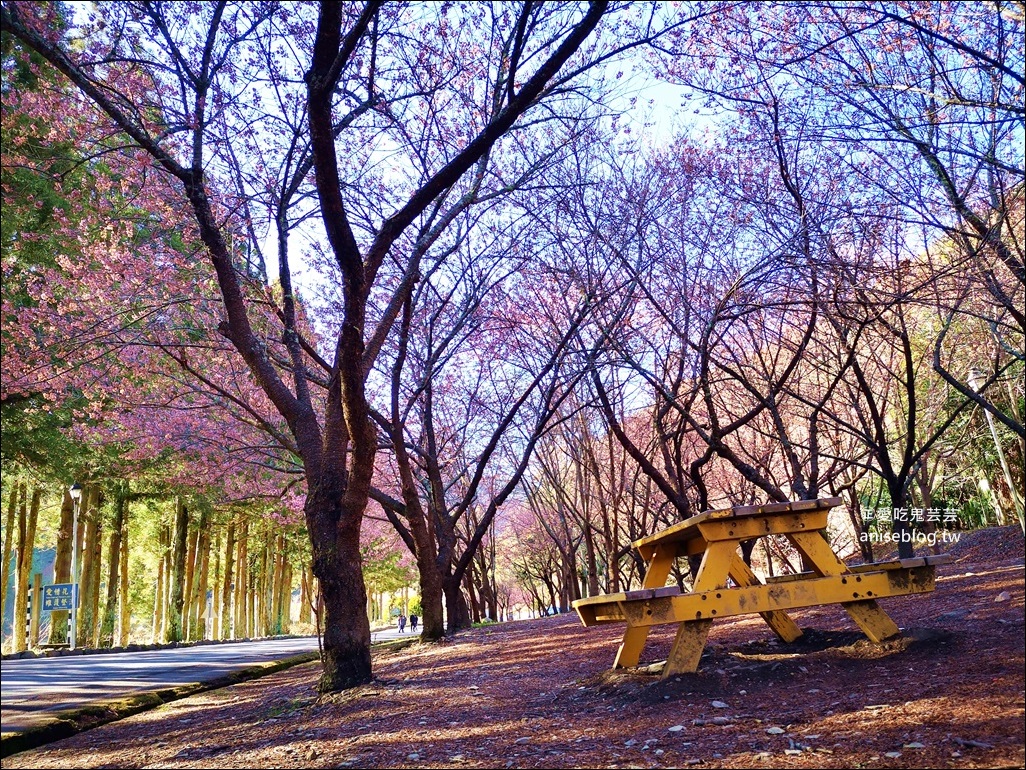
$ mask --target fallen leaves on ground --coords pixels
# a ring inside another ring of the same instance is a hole
[[[809,768],[1022,767],[1024,762],[1024,604],[1023,537],[1015,526],[975,533],[951,550],[957,561],[939,568],[936,592],[880,602],[904,631],[903,638],[877,646],[865,640],[839,606],[792,613],[806,634],[796,644],[780,644],[757,616],[715,622],[698,673],[662,679],[652,673],[609,671],[622,629],[618,624],[584,630],[573,614],[474,629],[434,645],[421,644],[375,656],[375,682],[343,693],[318,697],[316,663],[190,698],[3,760],[3,768],[138,767],[187,768],[304,767],[409,768],[726,767]],[[673,631],[663,627],[652,634],[644,658],[649,662],[666,657]]]

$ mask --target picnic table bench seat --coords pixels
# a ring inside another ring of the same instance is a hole
[[[872,562],[849,566],[849,570],[854,573],[863,573],[883,570],[904,569],[925,566],[936,566],[955,562],[951,554],[935,554],[921,557]],[[764,577],[764,583],[779,583],[815,577],[815,572],[800,572]]]

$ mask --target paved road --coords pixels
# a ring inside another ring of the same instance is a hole
[[[52,716],[57,712],[84,706],[92,702],[117,699],[136,694],[210,680],[258,664],[317,650],[317,637],[288,638],[132,652],[15,660],[5,660],[0,663],[0,727],[3,733],[19,732]],[[373,642],[400,638],[397,628],[372,634]],[[414,636],[408,632],[401,637],[408,638]]]

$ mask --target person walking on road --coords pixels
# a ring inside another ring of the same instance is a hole
[[[411,632],[416,634],[418,622],[418,616],[415,614],[411,614],[409,618]]]
[[[400,613],[398,620],[398,628],[400,633],[404,633],[406,625],[407,619],[404,614]]]

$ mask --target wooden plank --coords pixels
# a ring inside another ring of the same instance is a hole
[[[660,589],[664,587],[676,558],[677,546],[671,543],[658,543],[653,546],[643,582],[643,589],[650,590]],[[635,628],[628,627],[614,659],[614,668],[632,667],[638,664],[646,642],[649,631],[649,627]]]
[[[635,627],[628,625],[614,658],[613,669],[637,666],[638,664],[650,630],[648,626]]]
[[[625,592],[623,596],[625,600],[632,601],[677,595],[681,594],[681,590],[677,585],[654,588],[644,588]],[[586,600],[577,600],[581,602]]]
[[[631,601],[653,598],[654,595],[652,589],[642,589],[638,590],[628,591],[624,594],[626,600]]]
[[[920,566],[925,566],[927,563],[925,558],[910,558],[906,559],[901,559],[897,561],[901,568],[910,568]]]
[[[627,600],[627,593],[619,592],[621,593],[600,595],[574,600],[571,605],[575,609],[579,607],[586,607],[590,605],[602,605],[611,602],[618,602]]]
[[[586,628],[598,624],[597,617],[598,607],[592,606],[586,606],[584,607],[578,606],[574,603],[574,608],[577,613],[582,623]]]
[[[947,554],[939,554],[900,560],[895,560],[867,563],[849,566],[848,570],[853,573],[861,573],[875,571],[952,563],[954,558]],[[764,582],[769,583],[777,583],[803,579],[814,576],[814,571],[767,577]]]
[[[803,533],[824,530],[827,525],[827,510],[817,510],[800,513],[787,512],[774,515],[764,515],[747,517],[743,519],[706,520],[698,524],[699,533],[709,542],[731,540],[737,542],[772,535],[786,535],[794,533]]]
[[[813,500],[766,504],[759,506],[744,506],[706,511],[671,526],[666,529],[639,539],[632,544],[644,555],[654,544],[662,542],[684,542],[697,536],[697,528],[700,523],[711,520],[738,519],[754,516],[777,516],[782,514],[810,512],[820,510],[828,510],[843,503],[840,497],[832,497]]]
[[[653,589],[653,594],[654,598],[659,598],[679,595],[683,594],[681,590],[678,586],[666,586],[661,588]]]
[[[833,497],[810,500],[772,503],[761,505],[741,506],[730,509],[733,518],[741,518],[751,516],[776,515],[790,513],[797,513],[818,510],[828,510],[841,504],[841,497]]]
[[[807,560],[814,571],[819,575],[839,575],[849,571],[847,565],[840,561],[825,538],[819,530],[814,532],[797,532],[785,533],[787,538]]]
[[[802,636],[802,631],[786,612],[779,610],[760,613],[762,618],[782,641],[790,643]],[[730,569],[730,578],[740,587],[762,585],[758,578],[738,554],[736,554]]]
[[[874,571],[886,569],[909,568],[928,565],[939,565],[951,563],[955,560],[950,554],[937,554],[905,559],[866,563],[850,566],[849,571],[856,572]]]
[[[684,673],[696,672],[712,624],[711,620],[693,621],[681,623],[662,673],[662,678]]]
[[[864,600],[866,601],[849,602],[841,603],[851,619],[855,622],[871,641],[878,643],[890,638],[900,635],[900,630],[890,617],[879,606],[875,600]],[[934,569],[931,567],[922,567],[918,569]]]
[[[696,671],[711,625],[710,621],[681,622],[671,648],[662,674],[664,678],[678,673]],[[731,567],[739,558],[737,541],[721,541],[708,544],[694,580],[694,591],[726,589]],[[672,597],[648,602],[644,611],[648,618],[658,618],[660,610],[667,614],[673,611],[672,602],[683,597]],[[622,610],[626,616],[629,612],[625,605]]]
[[[931,565],[908,569],[886,570],[858,575],[833,575],[780,584],[716,589],[641,602],[623,602],[620,606],[628,623],[632,626],[656,625],[671,622],[680,622],[802,608],[821,605],[863,603],[880,598],[931,592],[935,585],[934,569]],[[855,611],[859,613],[869,604],[859,604]],[[883,628],[887,624],[879,623],[875,628]]]
[[[683,535],[679,539],[661,540],[655,543],[635,543],[634,547],[646,562],[652,560],[656,548],[670,547],[674,549],[673,558],[678,558],[695,555],[701,555],[705,550],[707,545],[699,530],[695,529]]]
[[[850,566],[849,571],[853,573],[860,573],[892,569],[907,568],[922,566],[926,565],[925,559],[921,558],[911,558],[913,559],[894,560],[879,562],[873,562]]]

